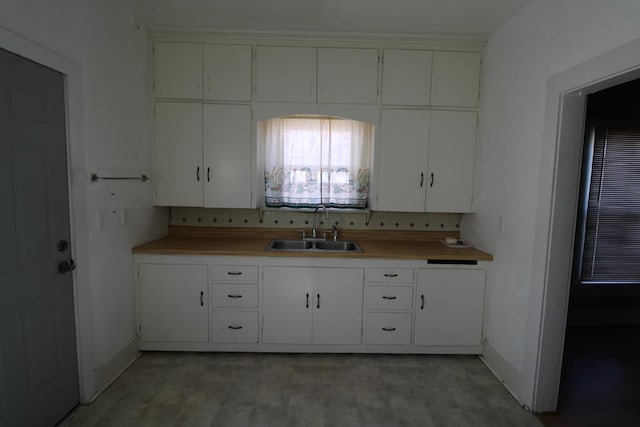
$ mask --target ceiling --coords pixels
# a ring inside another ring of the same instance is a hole
[[[285,31],[382,33],[423,35],[427,34],[488,36],[497,29],[511,16],[531,0],[135,0],[137,20],[151,27],[169,29],[200,30]]]

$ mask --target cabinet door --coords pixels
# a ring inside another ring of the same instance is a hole
[[[420,345],[445,346],[480,346],[482,342],[483,320],[485,285],[485,270],[477,269],[426,269],[418,271],[418,279],[415,332],[415,344]]]
[[[261,46],[256,49],[257,55],[256,97],[257,101],[287,102],[316,102],[316,49],[304,47],[275,47]]]
[[[387,105],[428,105],[430,101],[432,55],[432,51],[400,50],[389,49],[384,51],[382,91],[382,104]]]
[[[203,45],[204,86],[204,98],[213,100],[251,101],[251,47],[235,45]]]
[[[327,103],[375,104],[377,100],[378,66],[378,49],[356,49],[318,48],[318,103]]]
[[[204,176],[202,165],[202,106],[198,103],[180,103],[158,102],[155,106],[155,174],[154,179],[156,194],[156,204],[166,206],[203,206],[203,182]]]
[[[141,327],[141,340],[152,342],[208,342],[207,265],[141,264],[139,268],[139,319]]]
[[[154,97],[159,98],[177,98],[202,99],[202,45],[194,43],[170,43],[160,42],[154,44]]]
[[[381,120],[381,134],[379,142],[378,166],[377,179],[378,191],[377,210],[386,211],[398,211],[423,212],[425,208],[425,193],[429,120],[430,116],[428,111],[408,110],[383,110]]]
[[[433,52],[433,59],[431,105],[438,106],[477,107],[478,103],[481,56],[479,52]]]
[[[363,287],[364,275],[362,269],[333,268],[315,268],[314,273],[315,286],[313,298],[314,309],[313,318],[313,344],[360,344],[362,339]]]
[[[263,271],[263,293],[262,297],[263,319],[263,329],[262,342],[267,343],[290,344],[311,344],[312,314],[313,268],[277,267],[265,267]]]
[[[202,178],[204,182],[204,206],[222,208],[251,208],[252,175],[251,132],[251,111],[249,105],[229,105],[205,104],[203,108],[204,136],[204,169]]]
[[[428,157],[428,178],[426,202],[426,212],[453,212],[458,213],[471,212],[472,203],[477,117],[476,112],[432,111],[431,116]]]

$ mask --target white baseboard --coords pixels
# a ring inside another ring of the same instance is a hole
[[[491,345],[487,340],[485,340],[483,353],[479,358],[498,379],[518,403],[525,409],[530,411],[530,409],[519,396],[518,393],[521,387],[522,376],[520,372],[501,356]]]
[[[138,338],[136,337],[107,362],[95,368],[95,372],[96,394],[92,397],[88,403],[92,402],[139,357],[140,353],[139,354]]]

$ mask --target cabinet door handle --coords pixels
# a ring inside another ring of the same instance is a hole
[[[421,305],[420,309],[423,310],[424,310],[425,304],[425,299],[423,293],[421,296]]]
[[[387,332],[391,332],[396,330],[396,328],[394,327],[385,327],[381,328],[383,331]]]
[[[388,300],[394,300],[398,298],[395,296],[382,296],[383,299]]]
[[[207,170],[207,182],[210,182],[210,169],[212,168],[208,167]]]
[[[234,276],[239,276],[243,274],[242,272],[238,271],[231,271],[227,272],[227,275]]]
[[[244,295],[236,294],[227,294],[228,298],[237,299],[244,297],[242,296]]]
[[[433,187],[434,183],[434,175],[433,171],[430,175],[430,187]]]
[[[200,168],[198,165],[196,172],[196,176],[198,183],[200,180]]]
[[[228,329],[234,330],[238,330],[243,329],[243,326],[237,325],[230,325],[229,324]]]
[[[386,273],[385,272],[384,277],[393,278],[399,277],[398,276],[398,274],[394,273]]]
[[[317,309],[321,308],[320,307],[320,295],[318,292],[317,297]]]
[[[420,186],[422,189],[424,182],[424,172],[421,172],[420,175]]]
[[[306,307],[308,310],[309,306],[309,293],[306,293]]]
[[[204,293],[202,290],[200,293],[200,305],[203,306],[204,306],[204,298],[203,300]]]

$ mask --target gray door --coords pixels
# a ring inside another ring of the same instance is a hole
[[[74,303],[72,286],[69,211],[66,156],[65,106],[63,76],[57,72],[0,49],[0,204],[0,349],[0,426],[52,426],[76,406],[79,400],[74,318]]]

